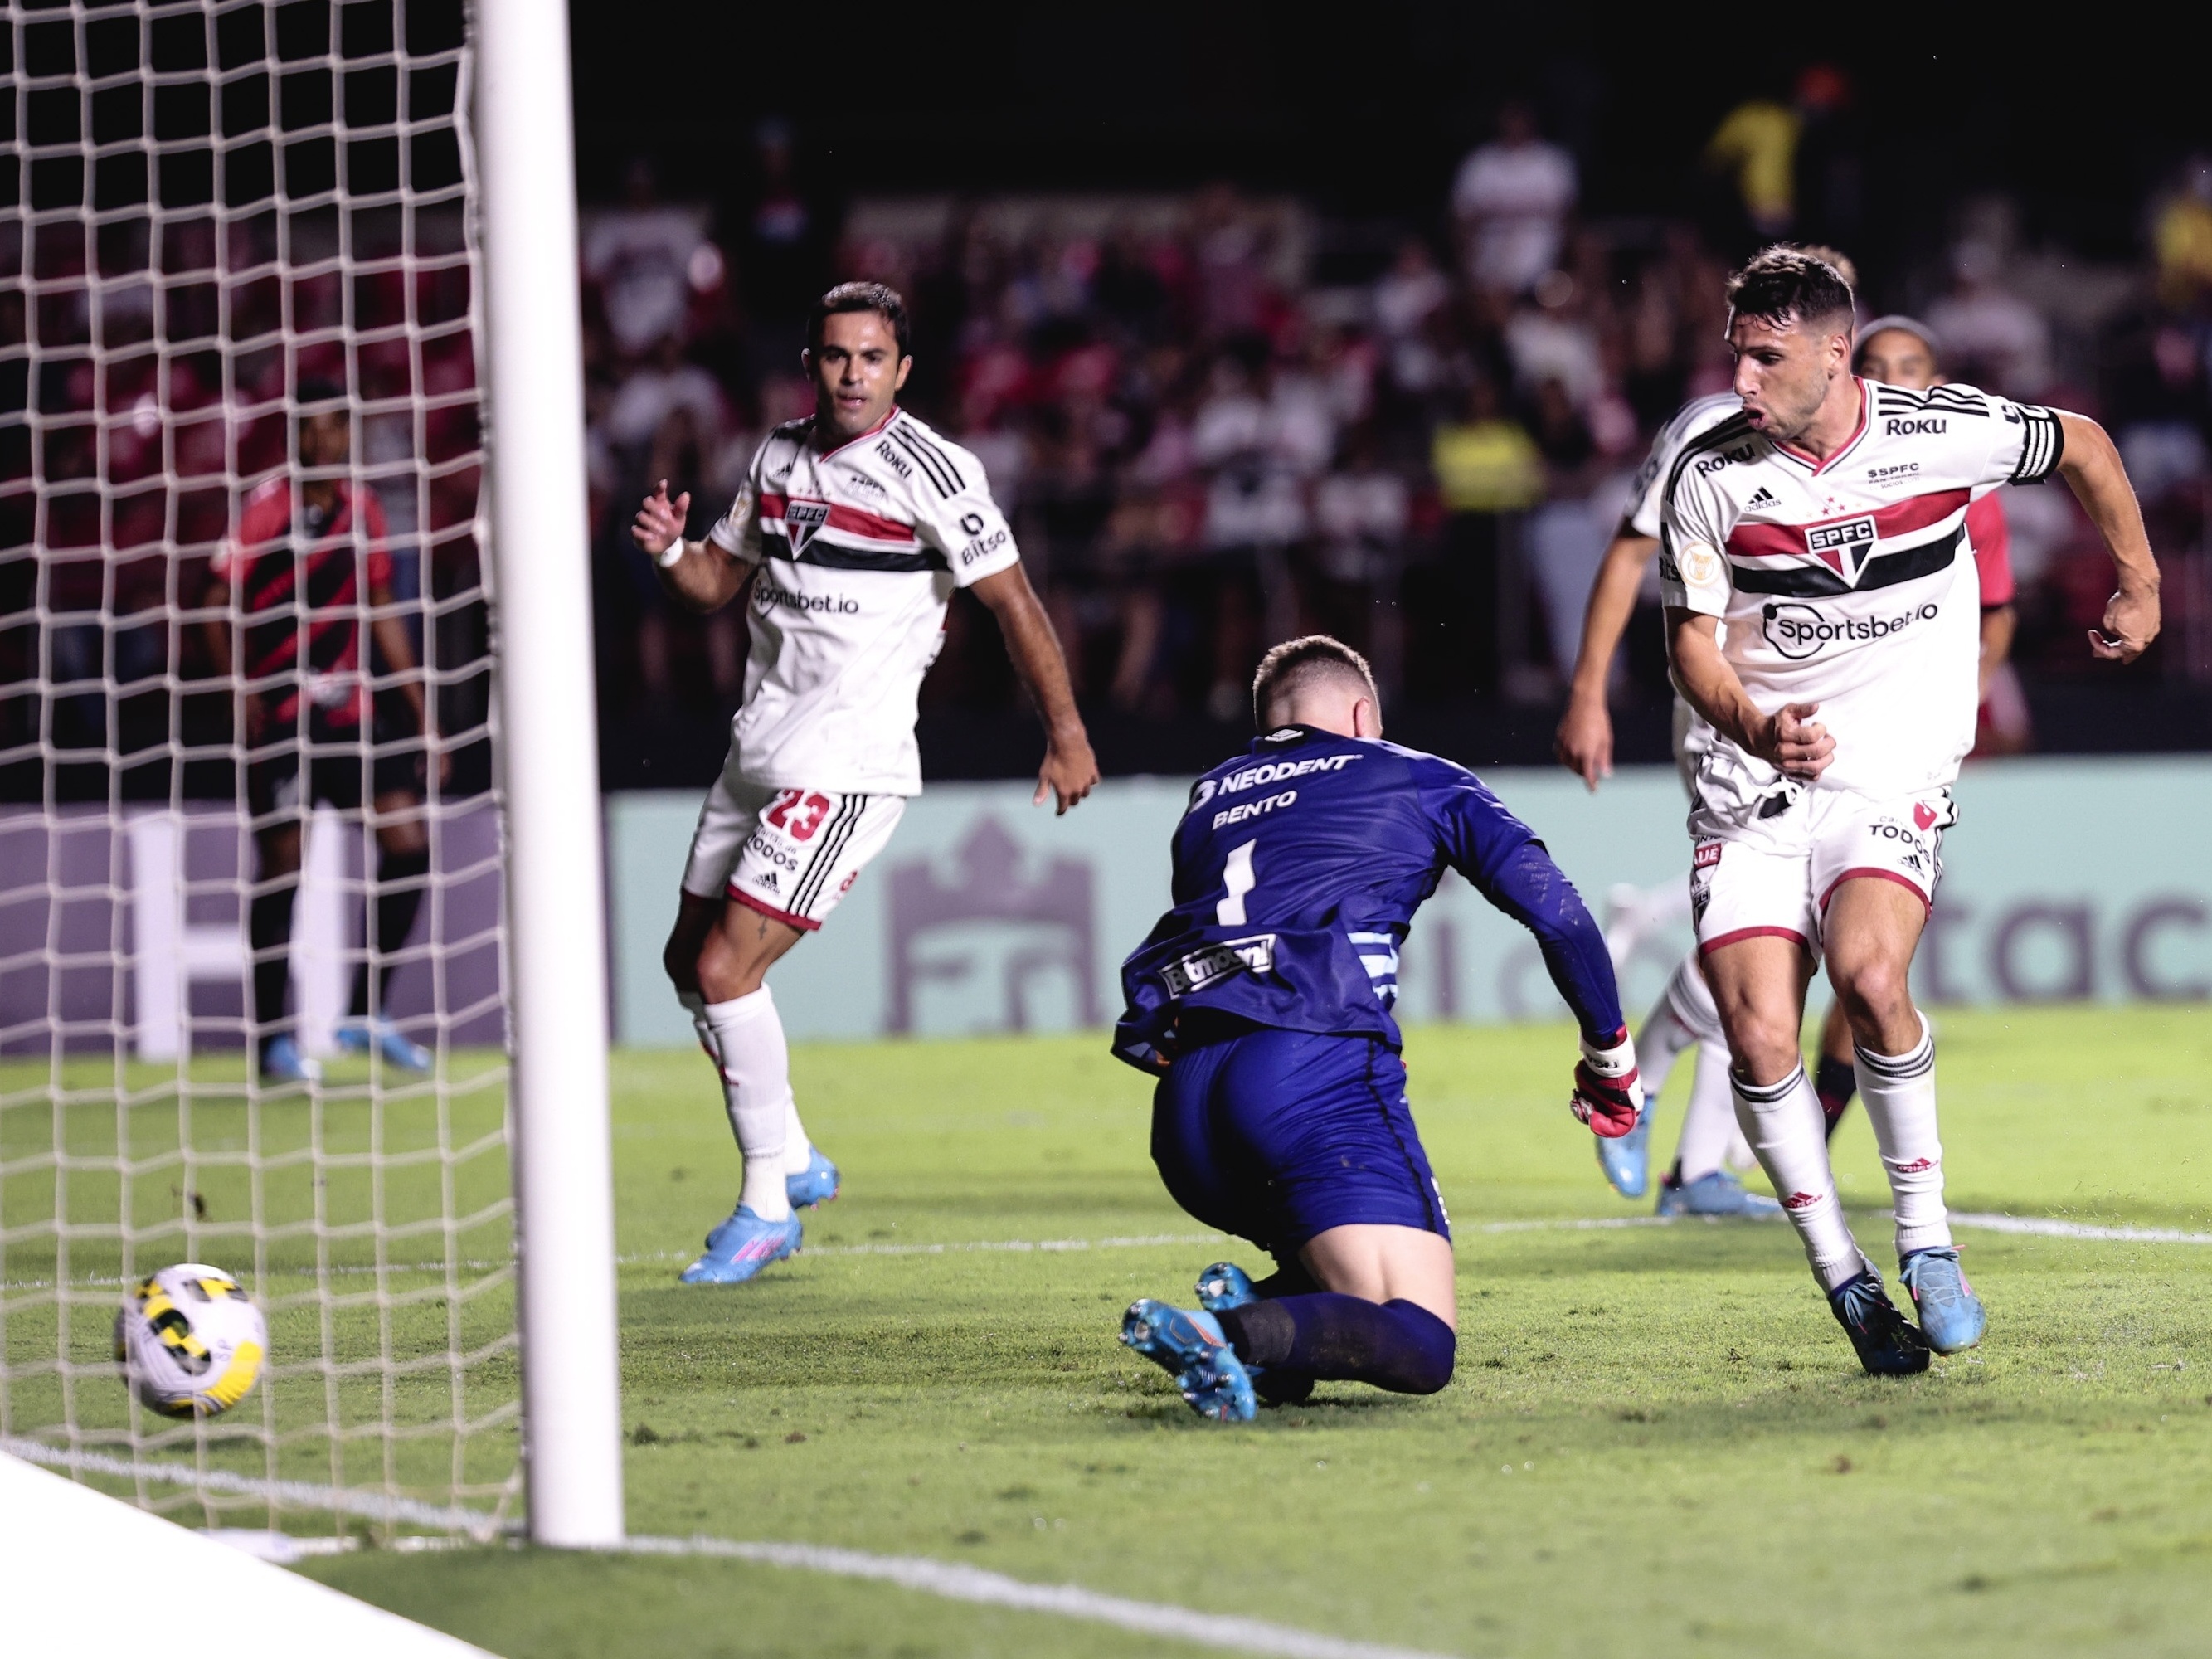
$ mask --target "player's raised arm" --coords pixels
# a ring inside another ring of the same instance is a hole
[[[684,537],[691,499],[688,490],[671,500],[665,477],[642,502],[630,530],[635,544],[653,559],[662,584],[678,602],[702,614],[717,610],[737,596],[750,573],[750,565],[727,552],[714,538],[695,543]],[[750,490],[741,493],[730,519],[743,518],[750,506]]]
[[[2056,410],[2063,445],[2056,465],[2098,529],[2115,564],[2119,584],[2106,611],[2101,629],[2089,631],[2092,653],[2101,659],[2131,662],[2155,639],[2160,629],[2160,574],[2144,527],[2139,504],[2116,447],[2098,422],[2068,411]]]
[[[1449,860],[1494,906],[1527,927],[1535,938],[1550,978],[1577,1018],[1583,1059],[1575,1070],[1571,1104],[1576,1117],[1603,1139],[1623,1136],[1634,1127],[1643,1104],[1634,1048],[1622,1014],[1613,963],[1602,933],[1576,889],[1531,831],[1470,774],[1443,763],[1432,763],[1439,770],[1422,788],[1424,804]]]
[[[1638,534],[1624,522],[1607,550],[1588,600],[1580,647],[1571,684],[1567,707],[1555,736],[1555,752],[1561,763],[1579,776],[1594,793],[1600,779],[1613,773],[1613,729],[1607,696],[1612,662],[1632,617],[1644,568],[1657,549],[1657,540]]]
[[[1098,783],[1098,769],[1075,702],[1065,660],[1054,631],[1018,562],[972,583],[974,592],[994,613],[1018,674],[1034,702],[1046,730],[1048,745],[1033,801],[1041,805],[1049,793],[1055,799],[1057,813],[1064,814],[1085,798]]]

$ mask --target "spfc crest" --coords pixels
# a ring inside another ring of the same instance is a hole
[[[786,535],[794,560],[801,555],[816,533],[826,524],[830,510],[829,503],[815,501],[794,499],[787,501],[784,516]]]
[[[1835,570],[1848,586],[1855,586],[1869,556],[1873,551],[1878,538],[1877,522],[1870,514],[1804,527],[1807,550]]]

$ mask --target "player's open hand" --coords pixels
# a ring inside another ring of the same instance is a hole
[[[1632,1042],[1625,1027],[1604,1045],[1584,1040],[1582,1044],[1583,1058],[1575,1067],[1571,1107],[1574,1115],[1601,1139],[1621,1138],[1636,1127],[1644,1102]]]
[[[1056,816],[1065,814],[1094,789],[1099,781],[1099,769],[1085,733],[1080,731],[1048,739],[1047,753],[1041,769],[1032,805],[1042,805],[1049,795],[1056,800]]]
[[[2135,661],[2157,636],[2160,628],[2160,603],[2156,589],[2130,591],[2124,589],[2112,596],[2104,615],[2101,629],[2089,630],[2088,638],[2093,655],[2100,659],[2120,662]]]
[[[1583,780],[1589,792],[1595,793],[1600,780],[1613,774],[1613,730],[1608,710],[1602,698],[1590,699],[1571,698],[1555,735],[1555,755],[1562,764]]]
[[[1818,777],[1832,760],[1835,743],[1825,727],[1811,720],[1820,706],[1816,703],[1794,703],[1784,706],[1768,723],[1764,742],[1759,748],[1760,757],[1777,766],[1786,776],[1808,781]]]
[[[653,494],[645,498],[632,526],[633,539],[641,550],[657,558],[682,538],[691,500],[689,490],[671,501],[665,478],[659,480]]]

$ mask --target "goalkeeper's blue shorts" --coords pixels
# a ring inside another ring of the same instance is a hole
[[[1316,1034],[1227,1024],[1184,1047],[1155,1090],[1151,1153],[1172,1196],[1200,1222],[1245,1238],[1285,1261],[1315,1236],[1335,1227],[1359,1224],[1407,1226],[1449,1237],[1448,1216],[1406,1099],[1404,1063],[1395,1048],[1369,1036]]]

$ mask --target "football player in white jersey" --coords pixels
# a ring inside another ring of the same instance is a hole
[[[1779,1215],[1771,1200],[1746,1192],[1723,1166],[1749,1167],[1752,1157],[1735,1121],[1724,1036],[1694,945],[1676,969],[1637,1036],[1647,1097],[1644,1115],[1630,1135],[1598,1142],[1599,1163],[1609,1182],[1626,1197],[1641,1197],[1648,1186],[1649,1139],[1660,1096],[1680,1052],[1695,1043],[1698,1048],[1674,1164],[1662,1183],[1656,1207],[1663,1214]],[[1610,665],[1635,606],[1637,592],[1659,544],[1661,499],[1669,465],[1685,442],[1741,410],[1732,391],[1692,400],[1662,427],[1631,489],[1630,507],[1606,554],[1588,601],[1579,656],[1556,741],[1557,756],[1593,790],[1611,772],[1612,727],[1607,699]],[[1966,521],[1980,584],[1980,685],[1983,696],[2007,655],[2013,631],[2013,590],[2002,508],[1991,494],[1969,506]],[[1933,334],[1911,317],[1886,316],[1863,325],[1856,335],[1856,367],[1868,379],[1921,391],[1940,379]],[[1831,1139],[1856,1090],[1853,1041],[1841,1001],[1832,1000],[1823,1024],[1814,1085]],[[1676,696],[1674,752],[1686,790],[1693,787],[1695,768],[1711,729]],[[1856,268],[1833,248],[1807,245],[1803,251],[1826,260],[1854,288]]]
[[[895,400],[912,367],[902,300],[883,284],[851,282],[832,289],[813,308],[804,363],[817,393],[815,414],[778,428],[763,442],[736,501],[702,542],[684,538],[689,494],[670,501],[665,481],[641,507],[631,532],[678,601],[704,612],[743,598],[750,627],[750,658],[726,763],[700,813],[664,962],[708,1054],[716,1064],[744,1167],[739,1201],[682,1277],[688,1283],[741,1283],[799,1248],[802,1230],[793,1211],[836,1196],[839,1172],[809,1141],[793,1103],[785,1036],[764,975],[805,933],[817,929],[889,838],[921,781],[915,728],[919,684],[938,651],[952,591],[966,586],[996,615],[1015,666],[1045,723],[1048,741],[1035,799],[1066,812],[1094,787],[1098,774],[1059,646],[976,458],[901,410]]]
[[[1985,1314],[1961,1272],[1943,1203],[1931,1033],[1909,994],[1909,969],[1940,876],[1940,832],[1955,818],[1948,789],[1974,737],[1979,587],[1964,522],[1970,502],[1997,486],[2063,476],[2109,548],[2119,584],[2090,646],[2100,659],[2136,658],[2159,631],[2158,571],[2117,450],[2094,421],[1954,385],[1911,392],[1853,375],[1852,294],[1832,265],[1796,248],[1759,254],[1730,280],[1729,340],[1743,410],[1684,445],[1665,485],[1659,567],[1675,684],[1715,732],[1698,768],[1691,824],[1692,918],[1731,1053],[1737,1115],[1866,1370],[1901,1375],[1981,1340]],[[1922,1317],[1919,1328],[1898,1312],[1847,1226],[1829,1163],[1820,1109],[1799,1052],[1805,986],[1822,956],[1855,1036],[1859,1086],[1892,1188],[1900,1274]]]

